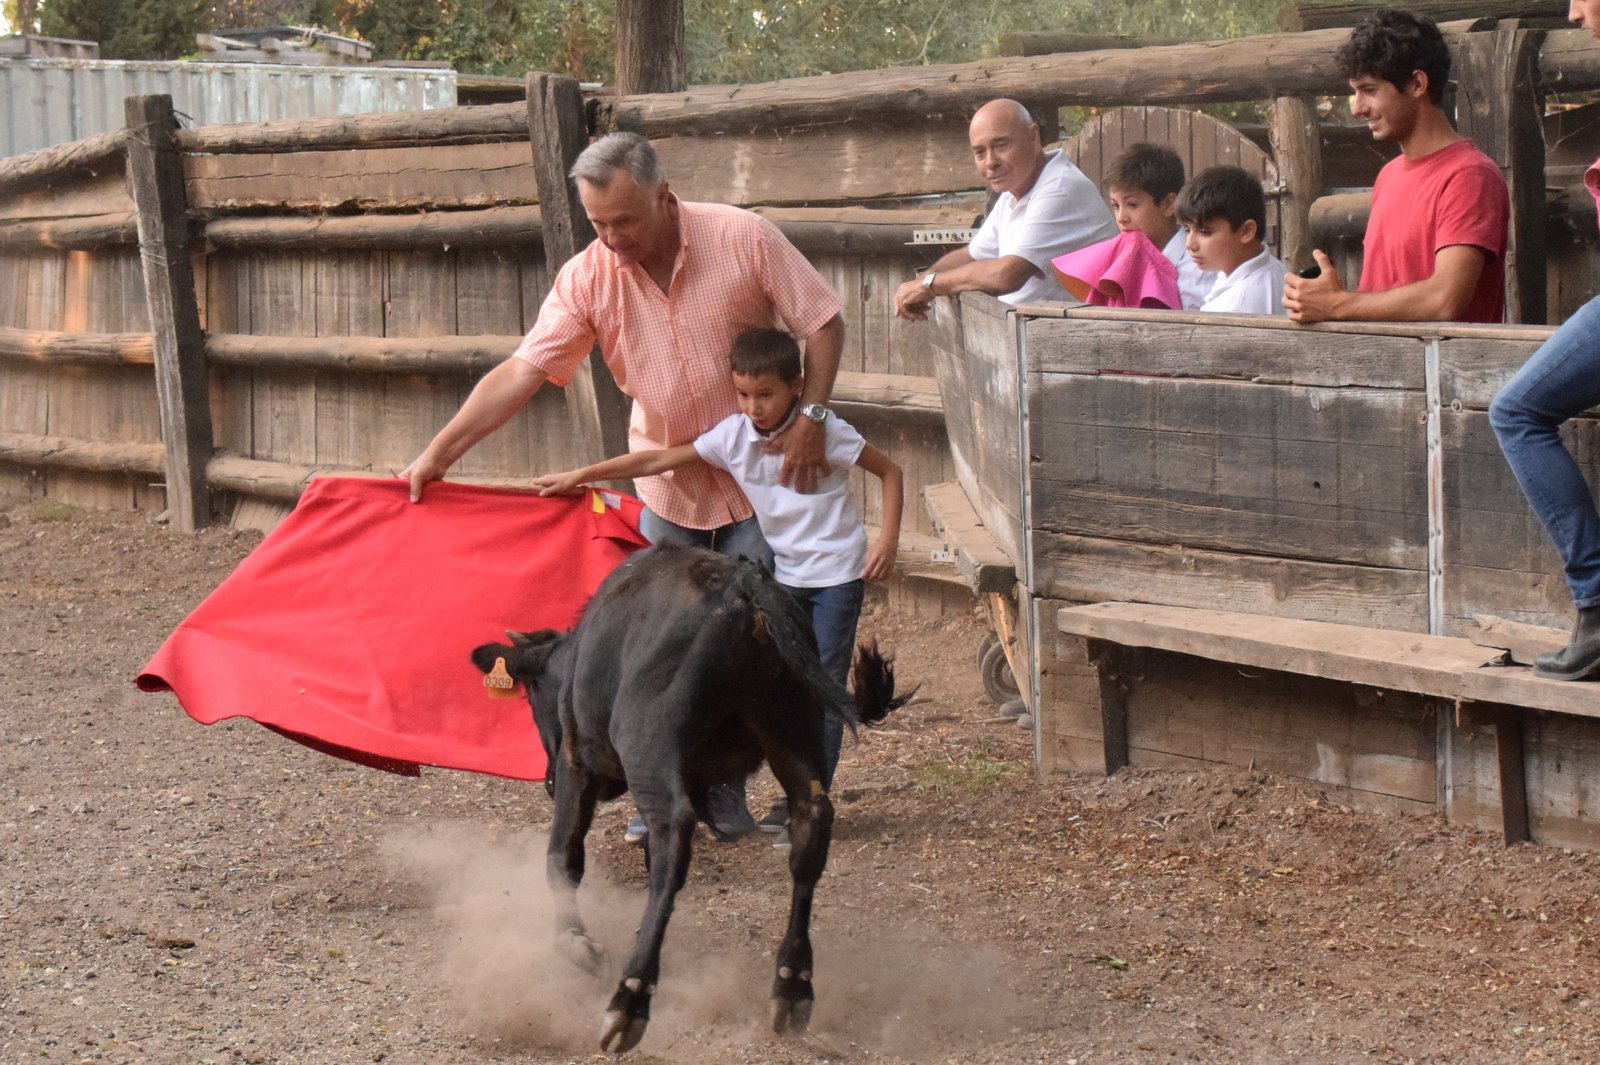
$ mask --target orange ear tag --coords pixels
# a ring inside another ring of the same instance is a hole
[[[517,696],[516,682],[506,671],[505,661],[504,657],[497,657],[493,668],[484,678],[483,682],[488,697],[498,699],[513,698]]]

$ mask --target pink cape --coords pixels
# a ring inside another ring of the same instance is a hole
[[[1176,267],[1141,231],[1126,231],[1113,238],[1075,250],[1052,260],[1052,265],[1063,285],[1074,297],[1088,304],[1101,306],[1182,309]]]
[[[169,636],[135,681],[144,691],[173,691],[189,716],[204,724],[242,715],[325,753],[412,776],[424,764],[529,780],[543,779],[546,760],[525,698],[490,699],[468,655],[480,643],[504,640],[504,629],[571,628],[600,580],[644,541],[637,528],[639,501],[612,491],[546,499],[530,493],[443,483],[429,484],[420,506],[409,503],[407,483],[398,479],[323,478],[312,481],[294,510]]]

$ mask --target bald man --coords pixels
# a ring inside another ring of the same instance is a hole
[[[1019,102],[1004,98],[990,101],[976,112],[968,131],[978,175],[999,198],[970,244],[941,256],[929,269],[896,290],[895,311],[903,319],[924,320],[934,298],[969,291],[984,291],[1012,305],[1071,300],[1051,269],[1052,258],[1117,235],[1116,225],[1096,186],[1059,149],[1043,150],[1038,124]]]

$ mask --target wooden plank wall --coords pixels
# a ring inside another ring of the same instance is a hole
[[[1416,631],[1427,631],[1427,492],[1421,343],[1408,337],[1351,337],[1300,330],[1126,320],[1029,319],[1026,325],[1035,594],[1078,601],[1123,599],[1254,612]]]
[[[1496,392],[1537,347],[1537,340],[1492,341],[1475,338],[1446,338],[1439,342],[1440,391],[1444,500],[1443,572],[1446,634],[1466,634],[1475,613],[1490,613],[1518,621],[1566,629],[1571,624],[1571,597],[1561,575],[1559,558],[1516,483],[1488,423],[1487,409]],[[1561,432],[1591,484],[1600,484],[1600,418],[1591,413],[1566,425]]]
[[[6,247],[0,255],[0,324],[25,329],[95,332],[149,332],[138,249],[127,245],[84,250],[49,247]],[[7,360],[0,362],[0,430],[22,434],[86,439],[112,443],[145,443],[161,440],[159,412],[151,371],[143,366],[58,367]],[[146,477],[82,472],[54,466],[32,470],[0,465],[0,490],[18,494],[56,495],[91,507],[161,511],[165,494]],[[56,222],[123,214],[133,209],[120,177],[76,184],[59,194],[32,191],[0,200],[0,224],[25,220]]]
[[[938,348],[936,363],[953,471],[986,527],[1013,560],[1023,560],[1025,547],[1019,454],[1020,439],[1014,413],[1018,400],[1018,373],[1015,358],[1015,323],[1005,306],[992,298],[965,296],[957,300],[937,300],[929,338]]]

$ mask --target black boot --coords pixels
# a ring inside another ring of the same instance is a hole
[[[1536,656],[1533,673],[1543,678],[1567,681],[1584,678],[1600,670],[1600,607],[1580,608],[1569,643],[1564,649]]]

